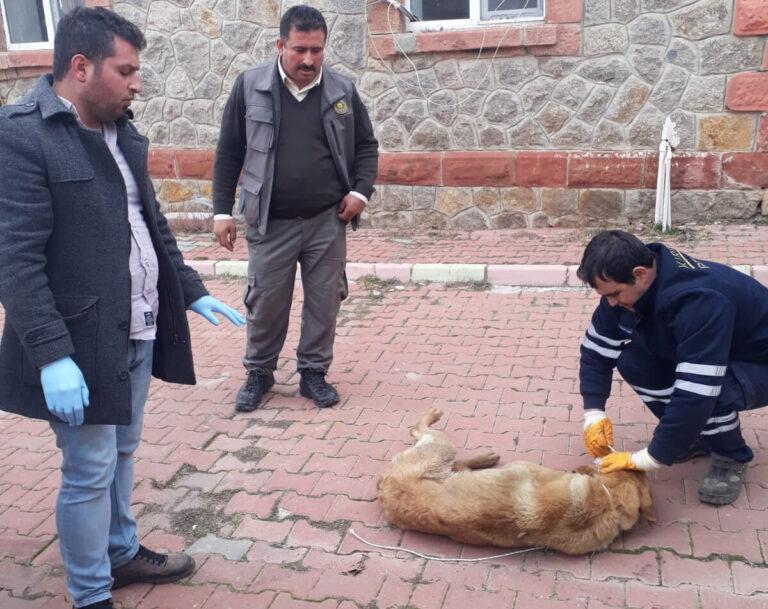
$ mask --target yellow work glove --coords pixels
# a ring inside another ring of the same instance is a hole
[[[621,470],[631,470],[646,471],[658,469],[663,465],[650,456],[647,449],[635,452],[615,452],[603,457],[599,461],[599,470],[601,474],[605,474]]]
[[[612,453],[613,438],[612,425],[606,414],[600,410],[586,410],[585,414],[583,438],[586,451],[593,457],[602,457]]]
[[[599,470],[601,474],[609,473],[620,470],[636,470],[638,469],[632,460],[632,453],[628,452],[615,452],[601,458],[600,461]]]

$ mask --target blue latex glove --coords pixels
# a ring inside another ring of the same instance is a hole
[[[209,295],[205,295],[194,302],[189,306],[191,310],[204,317],[214,325],[219,325],[219,320],[212,314],[215,312],[221,313],[236,326],[241,326],[245,324],[245,320],[237,311]]]
[[[57,417],[71,425],[81,425],[84,420],[84,408],[89,405],[89,391],[81,371],[70,357],[64,357],[42,367],[41,372],[41,382],[44,394],[49,411]]]

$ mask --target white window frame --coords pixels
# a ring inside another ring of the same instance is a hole
[[[32,50],[43,50],[52,49],[55,32],[53,24],[53,18],[50,0],[43,0],[42,4],[43,6],[46,29],[49,41],[25,43],[12,43],[8,23],[5,0],[0,0],[0,10],[2,11],[4,31],[5,33],[6,49],[9,51]]]
[[[438,31],[476,28],[515,23],[535,22],[539,22],[543,21],[546,14],[546,0],[540,0],[542,5],[542,14],[539,16],[526,16],[517,18],[503,17],[491,19],[481,19],[481,4],[482,0],[468,0],[469,4],[469,19],[456,19],[421,21],[412,22],[406,19],[406,29],[413,32],[426,31]],[[406,6],[410,11],[411,5],[411,0],[406,0]]]

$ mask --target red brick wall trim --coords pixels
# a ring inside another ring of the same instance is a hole
[[[443,174],[443,186],[474,186],[479,183],[488,186],[515,186],[515,154],[511,152],[445,152],[442,160]]]
[[[738,111],[768,111],[768,72],[738,73],[729,79],[726,92],[726,105],[728,109]],[[766,9],[768,12],[768,2],[766,2]]]
[[[378,183],[419,186],[507,187],[511,186],[573,188],[617,188],[622,189],[655,188],[659,153],[654,151],[632,152],[530,151],[501,151],[493,152],[473,151],[451,152],[389,152],[380,154]],[[768,187],[768,152],[703,153],[682,151],[673,156],[671,179],[672,188],[696,190],[726,188],[751,189]],[[211,180],[214,154],[212,149],[179,149],[158,147],[151,149],[149,157],[150,175],[155,178]]]
[[[518,185],[528,187],[534,186],[553,187],[565,187],[568,182],[568,153],[544,151],[532,151],[528,152],[519,152],[516,156],[516,173]]]
[[[723,187],[728,188],[759,189],[768,188],[768,153],[763,152],[747,153],[728,153],[723,155],[722,164],[723,177],[722,182]]]
[[[154,178],[170,178],[212,180],[212,174],[215,151],[211,149],[183,149],[161,148],[150,148],[148,163],[150,176]]]
[[[31,50],[27,51],[10,51],[0,52],[0,69],[38,67],[50,68],[52,65],[52,50]]]
[[[41,67],[11,68],[4,70],[0,68],[0,82],[20,79],[35,78],[50,71],[50,66],[46,67]]]
[[[212,173],[215,150],[189,150],[180,155],[176,154],[176,159],[179,174],[192,179],[200,179],[207,180],[212,179]]]
[[[568,185],[581,188],[603,187],[638,188],[642,186],[646,153],[573,153],[570,157],[568,179]]]
[[[720,187],[721,173],[721,158],[719,154],[713,153],[683,153],[674,154],[672,159],[670,180],[672,189],[716,189]],[[658,168],[658,154],[649,154],[646,161],[644,188],[655,189],[657,180]]]
[[[184,177],[179,174],[176,164],[176,155],[182,155],[188,151],[162,148],[151,148],[148,157],[148,168],[150,176],[154,178],[171,178]]]
[[[734,33],[739,36],[750,36],[768,34],[768,2],[765,0],[735,0],[734,29]]]
[[[418,185],[442,185],[441,158],[441,153],[425,152],[427,153],[384,153],[379,156],[379,162],[378,183]]]
[[[393,36],[389,33],[375,34],[370,37],[369,55],[376,58],[380,56],[384,58],[396,56],[400,53],[400,48],[404,49],[408,54],[432,52],[463,51],[483,49],[491,50],[528,49],[534,55],[577,55],[580,51],[581,26],[577,24],[541,24],[539,25],[523,25],[511,28],[492,28],[435,32],[397,33]]]

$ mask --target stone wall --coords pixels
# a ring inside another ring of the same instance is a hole
[[[327,63],[354,79],[373,119],[383,156],[380,186],[364,218],[372,226],[427,226],[471,229],[489,227],[647,223],[652,219],[655,160],[662,124],[667,115],[677,124],[681,140],[674,176],[673,221],[745,220],[758,213],[768,174],[768,98],[766,39],[768,24],[764,0],[548,0],[546,21],[474,31],[415,34],[406,30],[400,16],[385,4],[354,0],[308,0],[325,14],[329,25]],[[149,45],[143,56],[144,100],[134,103],[137,125],[158,150],[152,166],[158,192],[171,209],[208,209],[211,150],[215,149],[221,112],[237,73],[273,55],[280,13],[299,0],[113,0],[112,7],[145,30]],[[13,99],[23,92],[30,81],[8,79],[0,83],[0,95]],[[579,175],[579,165],[596,160],[606,173]],[[606,175],[624,176],[629,166],[632,179],[605,180]],[[429,176],[418,173],[421,166],[433,167]]]

